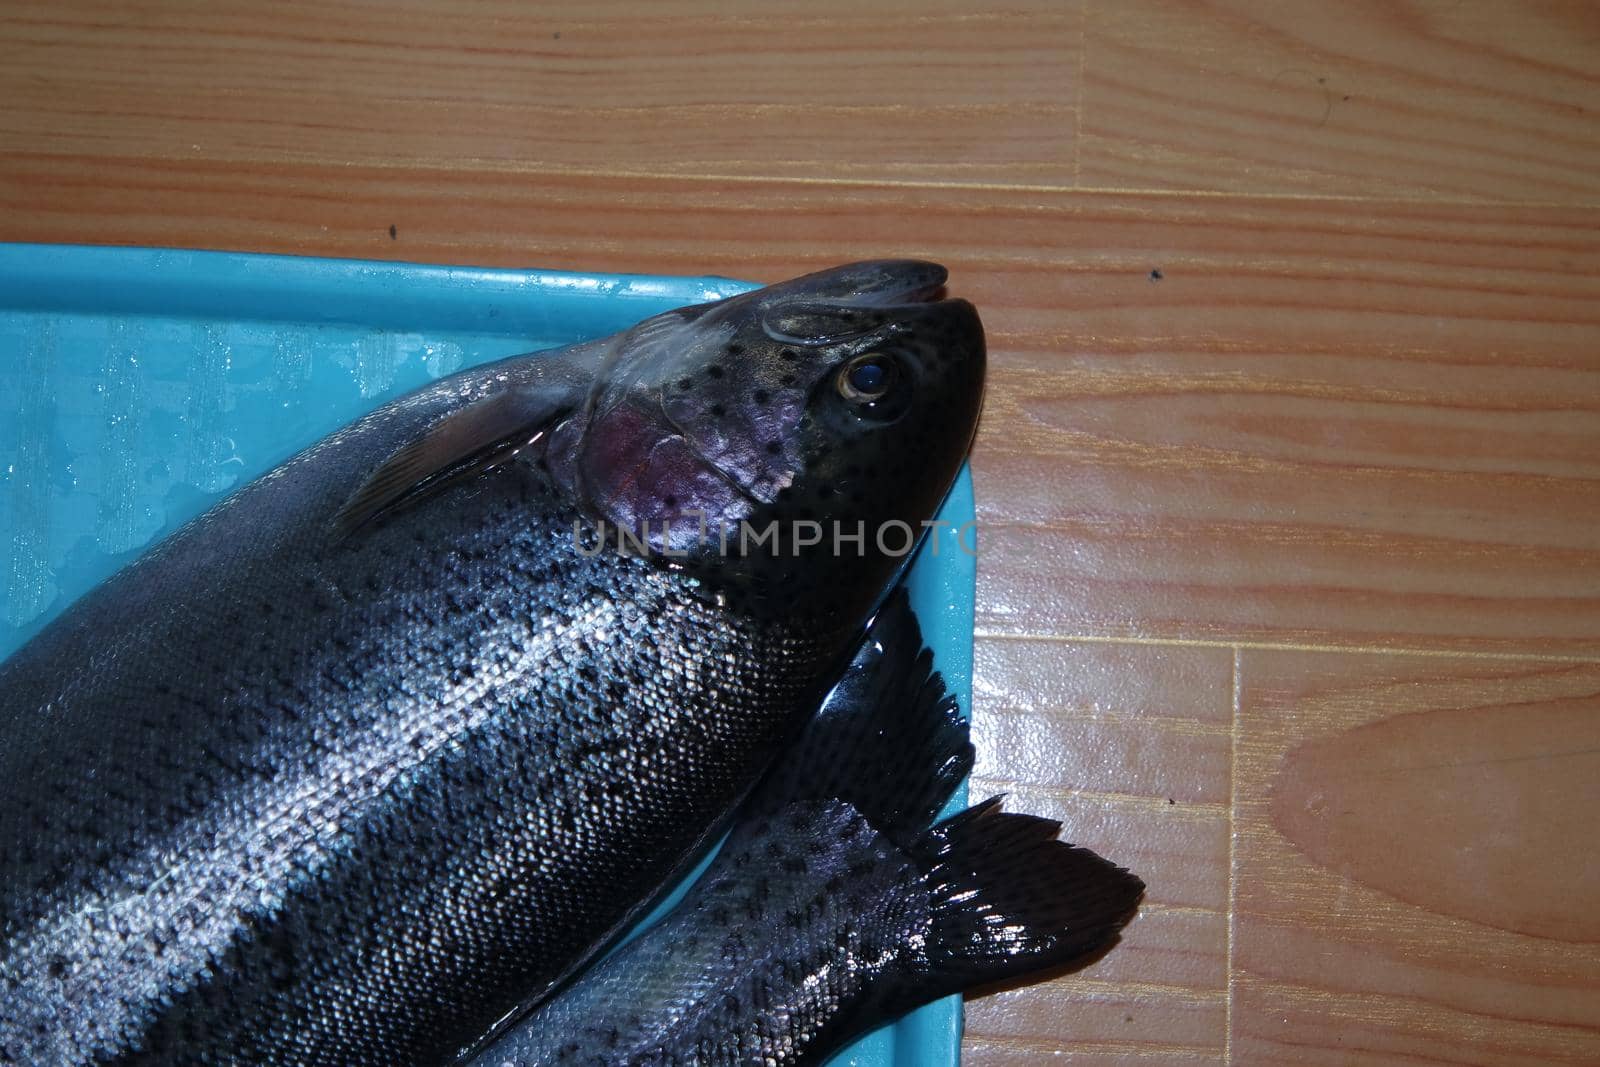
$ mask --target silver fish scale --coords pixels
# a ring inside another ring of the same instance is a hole
[[[6,664],[7,695],[26,702],[30,684],[67,694],[27,728],[73,733],[44,747],[73,754],[55,766],[8,767],[0,834],[6,880],[0,982],[0,1063],[383,1064],[422,1062],[451,1055],[500,1015],[584,956],[665,878],[753,778],[814,692],[844,642],[788,635],[780,624],[743,621],[704,598],[681,575],[607,552],[586,559],[571,546],[572,519],[533,468],[450,492],[429,505],[427,520],[380,528],[309,568],[303,541],[260,530],[234,560],[156,558],[134,569],[216,567],[211,615],[175,616],[116,596],[98,600],[128,610],[130,625],[71,682],[31,677],[28,658]]]

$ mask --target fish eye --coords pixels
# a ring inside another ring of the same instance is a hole
[[[838,392],[846,399],[854,403],[870,404],[883,398],[894,386],[897,374],[894,362],[884,355],[877,353],[867,353],[854,357],[840,371],[836,380]]]

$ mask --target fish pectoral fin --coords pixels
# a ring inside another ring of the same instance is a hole
[[[335,541],[343,541],[374,520],[415,505],[464,478],[481,474],[510,460],[519,451],[538,441],[574,404],[570,391],[553,388],[504,389],[471,403],[437,420],[419,437],[397,449],[365,481],[334,516],[331,523]]]
[[[780,756],[750,802],[746,818],[775,811],[792,801],[840,799],[849,803],[892,839],[914,838],[927,827],[974,765],[968,725],[932,660],[904,588],[896,589],[878,612],[848,668],[793,745]]]

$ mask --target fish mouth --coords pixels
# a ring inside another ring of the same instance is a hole
[[[938,302],[944,297],[948,272],[944,266],[935,263],[911,260],[907,261],[891,261],[875,264],[881,273],[881,281],[860,293],[858,301],[869,306],[881,307],[931,303]]]
[[[960,312],[966,302],[944,298],[947,270],[940,264],[918,260],[876,260],[853,263],[813,274],[771,288],[759,302],[761,325],[768,338],[781,344],[812,347],[849,342],[902,328],[910,319],[925,319]]]
[[[880,308],[939,302],[943,296],[948,273],[944,266],[928,261],[909,259],[881,259],[855,262],[804,276],[771,288],[770,292],[776,303],[794,300]]]
[[[943,302],[946,297],[946,285],[942,282],[918,286],[904,290],[880,293],[864,299],[861,302],[870,306],[894,307]]]
[[[861,277],[861,283],[848,302],[874,307],[890,307],[939,302],[944,296],[948,272],[944,266],[932,262],[916,260],[879,260],[847,265],[837,270]]]

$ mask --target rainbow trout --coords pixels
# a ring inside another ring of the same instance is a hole
[[[944,268],[911,260],[843,266],[714,303],[667,312],[610,338],[467,370],[382,407],[244,488],[70,607],[0,668],[0,1064],[375,1065],[444,1063],[543,996],[615,938],[707,842],[832,684],[902,564],[903,531],[931,518],[957,471],[977,423],[985,361],[982,328],[969,303],[943,297]]]

